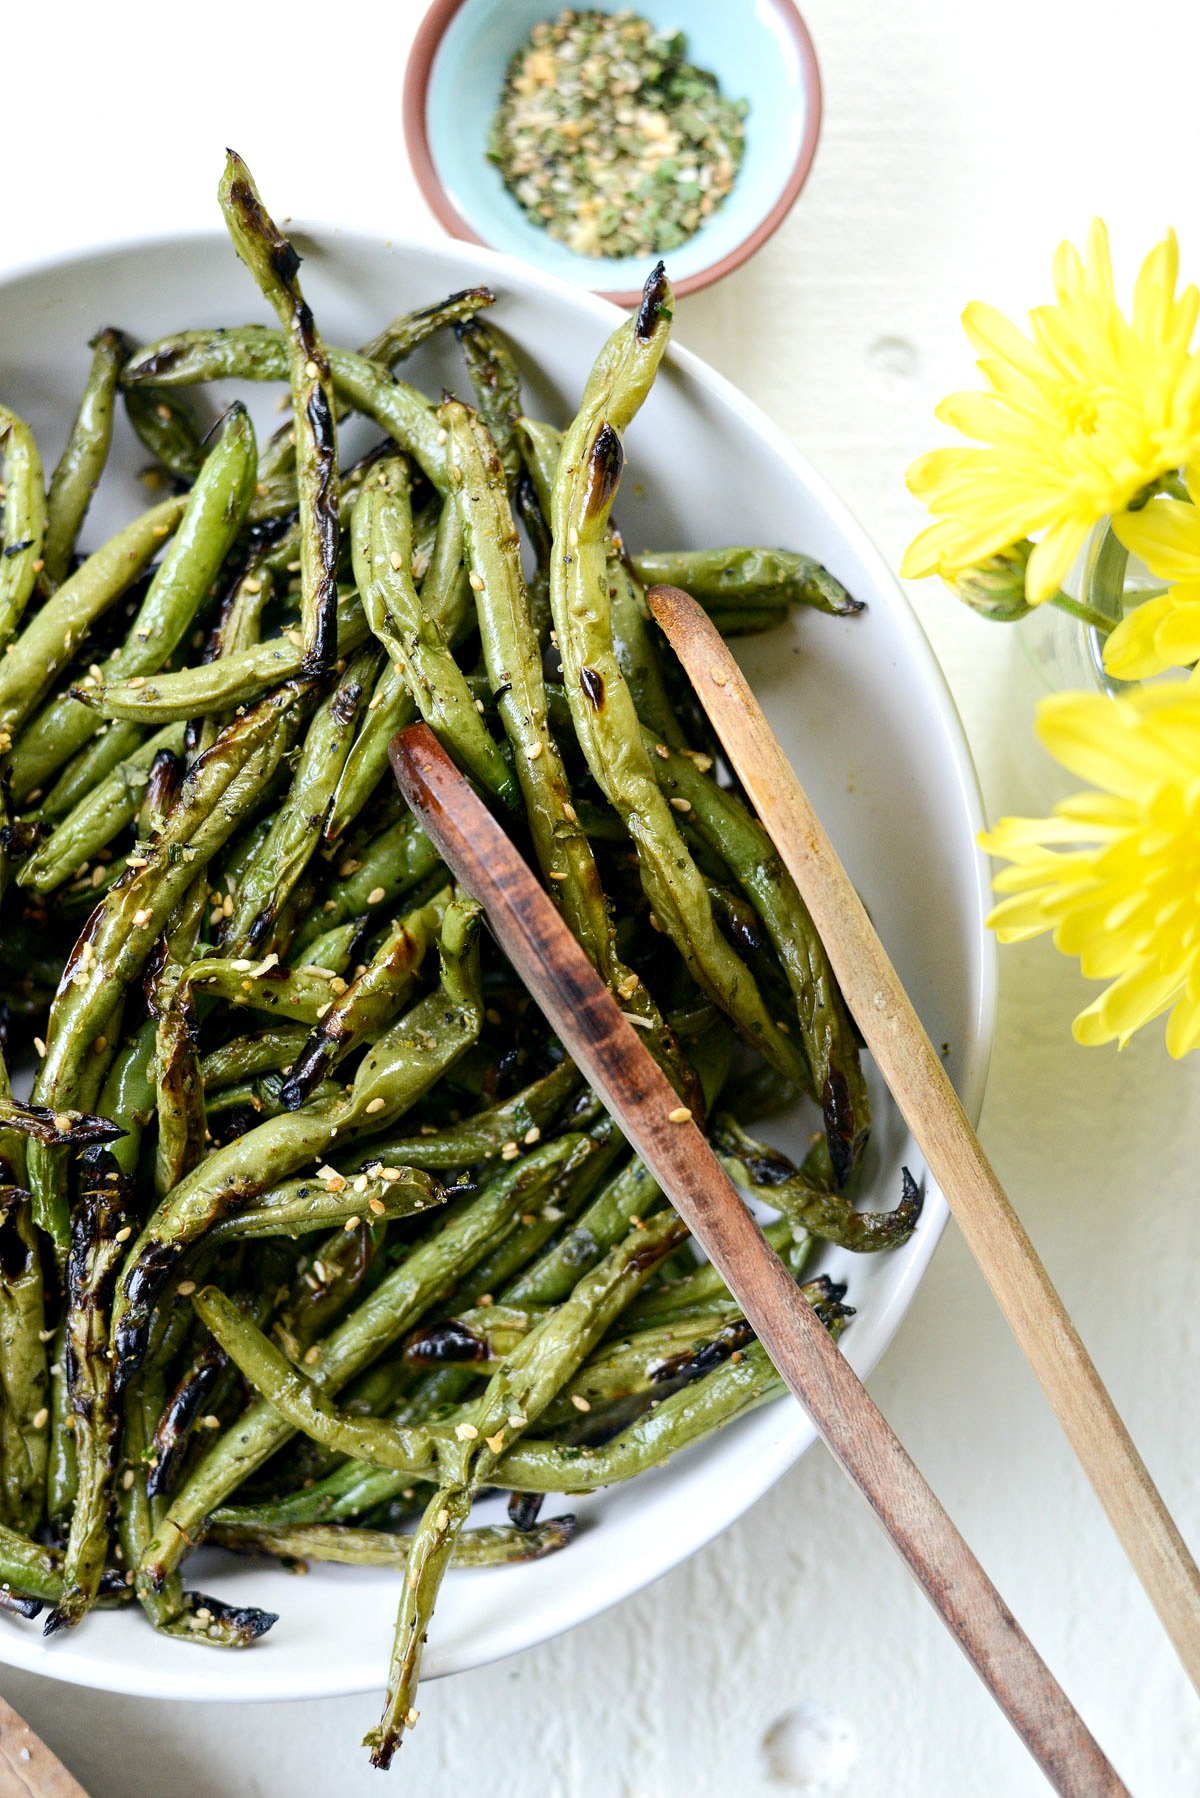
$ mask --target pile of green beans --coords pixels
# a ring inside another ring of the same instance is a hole
[[[599,355],[566,431],[523,414],[520,368],[477,287],[395,320],[357,352],[326,344],[302,292],[299,261],[233,154],[219,193],[233,243],[280,325],[193,330],[140,347],[116,329],[100,332],[80,406],[48,481],[32,431],[0,405],[0,909],[0,1607],[58,1631],[117,1601],[138,1602],[159,1631],[212,1647],[245,1647],[275,1620],[184,1588],[184,1559],[205,1538],[235,1552],[403,1568],[386,1711],[368,1742],[383,1767],[414,1720],[422,1643],[446,1568],[506,1564],[563,1549],[575,1519],[537,1520],[543,1493],[585,1493],[640,1473],[783,1391],[725,1285],[688,1249],[686,1228],[593,1097],[403,803],[386,764],[394,731],[422,717],[527,849],[572,931],[739,1183],[776,1214],[767,1234],[799,1282],[817,1240],[870,1252],[904,1243],[921,1210],[910,1181],[894,1212],[859,1213],[853,1196],[871,1119],[854,1033],[805,906],[712,744],[647,612],[642,582],[664,578],[693,589],[727,633],[772,628],[795,603],[846,616],[859,608],[831,574],[796,551],[738,548],[629,554],[613,517],[627,428],[666,350],[674,301],[662,266]],[[143,443],[157,500],[106,544],[80,549],[116,428]],[[240,401],[204,432],[196,388],[227,379],[288,384],[291,420],[264,446]],[[466,398],[427,398],[396,371],[435,332],[454,332]],[[822,1124],[802,1169],[747,1132],[762,1114],[804,1098]],[[830,1330],[845,1325],[844,1288],[819,1275],[801,1287]],[[466,1527],[477,1494],[510,1493],[510,1523]],[[374,429],[376,447],[344,467],[338,431],[351,418]],[[13,1099],[6,1065],[34,1064],[30,1102]]]

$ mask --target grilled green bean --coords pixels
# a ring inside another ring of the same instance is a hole
[[[365,720],[350,751],[335,797],[326,829],[327,839],[336,842],[363,808],[380,779],[388,773],[387,753],[391,737],[418,715],[403,674],[390,660],[378,683]],[[454,531],[455,516],[443,520],[440,513],[418,595],[422,615],[431,618],[453,649],[474,616],[473,593],[468,583],[461,531]],[[419,559],[414,548],[414,580]]]
[[[296,1235],[340,1225],[351,1231],[364,1219],[371,1223],[419,1214],[445,1203],[446,1191],[427,1174],[411,1168],[389,1166],[386,1175],[364,1172],[349,1178],[327,1167],[316,1176],[285,1183],[264,1193],[233,1215],[213,1223],[206,1234],[209,1244],[282,1235]]]
[[[266,1529],[214,1529],[208,1541],[240,1554],[266,1554],[287,1560],[395,1567],[406,1567],[412,1548],[413,1536],[333,1525]],[[540,1559],[570,1544],[577,1526],[573,1517],[564,1516],[544,1521],[529,1531],[494,1525],[464,1529],[456,1539],[451,1559],[455,1569],[506,1565]],[[0,1538],[0,1570],[6,1565]]]
[[[107,660],[102,681],[87,677],[100,690],[107,681],[143,680],[161,668],[191,624],[244,521],[254,479],[255,447],[253,428],[243,408],[234,405],[228,413],[193,487],[182,519],[134,621],[125,644]],[[96,733],[96,713],[74,696],[54,700],[24,731],[11,758],[13,792],[21,797],[43,783]],[[61,603],[66,587],[55,598]]]
[[[302,1105],[317,1087],[354,1048],[382,1032],[408,1001],[427,949],[438,933],[452,890],[447,886],[427,904],[395,921],[367,965],[348,986],[339,980],[337,993],[299,1054],[280,1096],[284,1106],[293,1111]]]
[[[604,544],[608,518],[624,459],[620,434],[644,399],[665,348],[672,303],[671,290],[660,265],[650,277],[636,318],[618,328],[602,351],[588,383],[580,413],[565,438],[553,499],[554,556],[551,595],[566,690],[579,741],[595,779],[634,837],[644,891],[661,926],[672,939],[697,983],[735,1022],[748,1040],[776,1065],[803,1078],[804,1058],[771,1018],[749,971],[717,931],[703,880],[677,828],[673,811],[658,789],[630,692],[619,666],[613,640]]]
[[[2,519],[3,548],[0,552],[0,649],[13,638],[43,567],[43,549],[46,526],[46,506],[42,466],[34,436],[28,425],[7,407],[0,405],[0,447],[3,451],[5,478]]]
[[[903,1196],[894,1211],[858,1213],[844,1194],[826,1189],[807,1179],[787,1157],[750,1137],[728,1113],[718,1118],[713,1144],[732,1179],[815,1235],[862,1254],[899,1246],[909,1239],[920,1218],[924,1197],[906,1168],[903,1172]]]
[[[383,1162],[439,1170],[470,1167],[500,1156],[515,1160],[522,1147],[536,1143],[581,1083],[581,1077],[571,1062],[564,1060],[540,1079],[503,1102],[480,1111],[458,1123],[419,1134],[387,1139],[383,1144],[372,1144],[372,1158]]]
[[[338,548],[338,498],[336,424],[333,389],[327,354],[297,280],[299,257],[264,208],[250,172],[240,157],[229,151],[219,191],[220,204],[234,246],[282,323],[287,346],[288,377],[291,385],[299,512],[302,597],[303,672],[322,676],[331,669],[337,654],[337,593],[335,579]]]
[[[499,332],[489,323],[473,318],[455,325],[454,333],[464,356],[475,392],[477,409],[502,465],[504,482],[510,504],[514,498],[516,485],[522,466],[522,453],[516,430],[516,420],[522,414],[520,376],[511,350]]]
[[[442,967],[440,989],[412,1007],[365,1056],[350,1088],[302,1110],[269,1119],[206,1158],[158,1207],[131,1248],[114,1307],[113,1337],[119,1380],[125,1380],[144,1356],[154,1304],[179,1256],[209,1225],[324,1154],[338,1135],[386,1126],[416,1102],[477,1037],[483,1019],[475,937],[476,907],[458,900],[445,912],[440,947]]]
[[[187,405],[176,395],[151,387],[141,387],[123,392],[126,414],[133,429],[145,448],[177,482],[191,484],[197,478],[204,461],[204,434]],[[159,470],[145,471],[144,478],[153,485],[160,485]]]
[[[667,584],[684,588],[710,612],[727,611],[732,617],[764,607],[803,605],[836,616],[853,615],[864,608],[826,568],[812,558],[795,552],[762,548],[728,547],[702,551],[646,552],[632,557],[633,569],[642,585]]]
[[[516,804],[519,791],[500,751],[480,719],[463,676],[453,658],[440,625],[424,612],[411,576],[412,518],[406,467],[396,460],[379,463],[368,477],[351,523],[355,578],[371,628],[406,681],[411,699],[426,721],[477,782],[507,805]],[[461,510],[456,500],[448,500],[442,516],[447,531],[461,532]]]
[[[663,755],[659,750],[650,762],[662,790],[672,796],[690,825],[722,855],[748,895],[764,925],[791,989],[809,1068],[811,1090],[821,1104],[829,1149],[839,1184],[845,1184],[864,1151],[870,1128],[869,1100],[852,1025],[825,952],[804,903],[767,832],[735,795],[723,790],[685,753]]]
[[[64,1352],[76,1454],[76,1491],[63,1568],[63,1591],[47,1624],[47,1632],[76,1625],[95,1601],[109,1550],[108,1511],[118,1449],[119,1414],[108,1347],[110,1306],[125,1239],[131,1233],[126,1222],[127,1182],[109,1156],[101,1149],[91,1155],[80,1203],[72,1220],[72,1240],[66,1275],[70,1299]]]
[[[304,647],[298,632],[292,631],[215,661],[150,678],[105,680],[79,689],[80,696],[98,715],[148,724],[163,723],[226,712],[254,701],[276,686],[303,676]],[[366,641],[370,630],[356,594],[349,593],[338,599],[338,656],[350,656]]]
[[[145,347],[134,355],[122,374],[127,396],[145,382],[158,390],[232,378],[263,382],[288,379],[288,345],[283,333],[252,326],[232,329],[182,332]],[[449,478],[433,407],[423,396],[377,363],[347,351],[328,346],[327,353],[335,392],[352,407],[379,425],[418,465],[439,493],[448,492]]]
[[[372,648],[358,651],[310,722],[287,798],[275,816],[265,841],[239,886],[224,939],[239,954],[262,950],[273,940],[279,914],[317,847],[339,775],[344,764],[368,683],[376,668],[377,652]]]
[[[479,311],[494,304],[494,296],[490,289],[482,286],[455,292],[442,301],[396,318],[358,351],[361,357],[389,369],[412,354],[421,344],[441,330],[472,319]],[[260,484],[289,473],[295,462],[294,432],[290,427],[283,427],[265,448],[259,463]],[[339,423],[352,409],[340,395],[335,400],[335,417]]]
[[[44,1277],[27,1193],[13,1184],[0,1185],[0,1392],[4,1397],[0,1416],[0,1499],[6,1524],[25,1534],[35,1529],[41,1520],[46,1480],[48,1440],[46,1407],[48,1371],[44,1341]],[[6,1172],[15,1171],[8,1164],[19,1156],[5,1153]]]
[[[476,1261],[511,1228],[512,1218],[546,1186],[575,1150],[578,1139],[559,1138],[513,1166],[501,1168],[476,1199],[460,1201],[434,1235],[418,1244],[354,1312],[324,1341],[312,1375],[321,1392],[333,1395],[402,1336],[432,1306],[446,1297]],[[176,1497],[140,1562],[138,1586],[156,1587],[177,1566],[187,1542],[201,1531],[204,1521],[241,1482],[291,1436],[293,1428],[264,1400],[259,1400],[221,1440]]]
[[[211,750],[191,766],[159,839],[148,847],[143,865],[129,869],[97,908],[68,963],[65,978],[50,1013],[46,1053],[35,1080],[33,1100],[56,1110],[69,1109],[84,1061],[108,1027],[127,985],[141,970],[157,936],[199,868],[228,840],[246,807],[287,748],[287,734],[280,724],[297,697],[297,689],[285,688],[230,724]],[[31,1148],[29,1172],[36,1219],[64,1256],[68,1245],[65,1191],[46,1150],[36,1143]]]
[[[58,824],[54,831],[24,863],[17,876],[18,884],[42,893],[51,892],[82,870],[99,849],[106,848],[135,818],[155,760],[163,749],[178,753],[183,747],[184,725],[171,724],[158,731],[95,785]]]
[[[84,392],[66,444],[51,479],[46,503],[47,515],[43,553],[45,578],[52,591],[67,577],[76,540],[104,468],[110,447],[115,399],[121,366],[132,346],[120,331],[105,329],[92,340],[93,359]]]
[[[257,1074],[277,1072],[291,1065],[309,1035],[302,1026],[278,1025],[266,1029],[254,1035],[237,1037],[201,1058],[201,1073],[207,1091],[252,1078]]]

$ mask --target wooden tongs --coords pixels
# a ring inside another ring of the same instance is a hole
[[[1055,1789],[1082,1798],[1127,1790],[912,1461],[777,1257],[693,1119],[596,973],[537,879],[425,724],[399,732],[390,749],[395,774],[415,813],[457,879],[482,905],[495,936],[572,1057],[721,1274],[770,1357]],[[659,587],[647,598],[683,664],[735,769],[804,898],[862,1034],[1194,1680],[1200,1668],[1200,1576],[995,1175],[843,868],[723,640],[694,601],[677,589]]]

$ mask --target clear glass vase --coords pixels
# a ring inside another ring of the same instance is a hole
[[[1017,773],[1022,787],[1022,808],[1044,812],[1079,786],[1079,782],[1047,754],[1037,737],[1035,723],[1038,704],[1046,695],[1067,690],[1096,692],[1115,697],[1136,685],[1110,677],[1104,668],[1103,647],[1108,632],[1086,618],[1089,612],[1117,624],[1130,609],[1164,590],[1144,566],[1121,545],[1106,519],[1094,529],[1062,589],[1068,601],[1078,605],[1086,616],[1077,616],[1056,604],[1044,604],[1009,628],[1013,643],[1011,664]]]

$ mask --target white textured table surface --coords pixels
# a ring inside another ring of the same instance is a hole
[[[1185,270],[1200,275],[1200,229],[1195,222],[1197,15],[1191,0],[1165,0],[1135,17],[1113,0],[908,0],[807,0],[826,89],[825,129],[814,173],[790,221],[749,267],[681,305],[677,334],[766,408],[829,477],[894,561],[918,522],[902,470],[931,439],[933,403],[969,373],[957,310],[976,295],[1016,312],[1047,296],[1049,258],[1060,236],[1080,238],[1093,211],[1107,217],[1125,274],[1169,221],[1181,227]],[[422,1797],[669,1798],[851,1792],[869,1798],[1020,1798],[1046,1789],[866,1515],[818,1449],[720,1541],[631,1602],[523,1658],[432,1686],[391,1781]],[[421,0],[366,0],[322,16],[308,1],[197,11],[116,1],[103,9],[17,10],[5,20],[4,107],[8,165],[0,269],[64,247],[212,221],[221,148],[229,141],[246,154],[272,206],[352,225],[433,231],[404,164],[398,121],[399,80]],[[1185,1533],[1200,1541],[1196,1400],[1200,1060],[1175,1068],[1152,1033],[1117,1055],[1074,1048],[1068,1027],[1083,990],[1069,964],[1040,944],[1002,955],[1000,1026],[982,1135]],[[1136,1793],[1188,1798],[1200,1788],[1200,1708],[952,1227],[872,1390]],[[0,1670],[0,1687],[99,1798],[349,1795],[382,1789],[354,1744],[378,1709],[374,1697],[299,1706],[188,1708],[84,1693]],[[1016,646],[927,585],[912,598],[953,684],[993,815],[1032,805],[1012,691]]]

